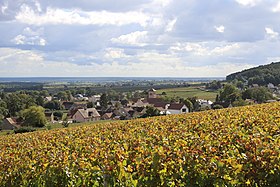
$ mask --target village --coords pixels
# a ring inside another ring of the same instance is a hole
[[[102,99],[102,95],[95,95],[89,96],[78,94],[71,98],[71,101],[65,101],[61,100],[59,101],[63,107],[62,114],[57,115],[58,111],[51,110],[46,108],[44,114],[47,119],[49,124],[62,123],[66,121],[69,123],[79,123],[92,122],[102,120],[128,120],[137,118],[154,116],[159,115],[167,115],[189,113],[190,110],[185,104],[176,102],[168,102],[163,100],[160,96],[156,94],[156,90],[152,88],[146,91],[147,95],[146,97],[139,98],[132,98],[128,100],[125,99],[121,100],[106,100],[104,105]],[[12,130],[21,127],[22,121],[17,117],[10,117],[3,119],[1,126],[1,130]],[[57,99],[57,98],[49,96],[44,98],[45,102],[50,102]],[[206,101],[200,100],[202,105],[209,105],[209,108],[212,103],[211,101]],[[107,96],[104,93],[103,96]]]
[[[274,102],[278,100],[279,93],[279,89],[271,83],[264,87],[262,87],[256,84],[250,85],[247,89],[243,89],[237,85],[229,84],[218,86],[219,82],[214,81],[208,84],[196,88],[205,92],[212,87],[217,87],[220,91],[216,99],[206,99],[194,97],[192,98],[172,98],[166,99],[165,92],[158,91],[153,88],[152,87],[146,90],[138,90],[132,93],[124,92],[116,92],[111,90],[106,93],[92,94],[81,91],[77,91],[73,93],[69,91],[61,91],[55,94],[45,94],[43,90],[41,94],[46,96],[42,98],[41,104],[36,104],[44,108],[44,115],[47,120],[47,123],[50,128],[54,124],[61,124],[67,127],[69,124],[73,124],[115,120],[126,120],[163,115],[167,115],[180,114],[211,109],[228,108],[236,106],[241,106],[266,102]],[[16,115],[11,115],[2,119],[2,123],[0,125],[0,130],[13,130],[18,129],[24,126],[24,122],[21,116],[19,116],[17,111]],[[192,87],[185,86],[174,90],[183,89],[192,89]],[[229,92],[228,90],[233,90]]]

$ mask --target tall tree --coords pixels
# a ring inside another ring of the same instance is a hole
[[[108,106],[108,98],[107,93],[106,95],[105,93],[101,95],[100,100],[100,105],[102,108],[102,110],[105,110]]]
[[[220,101],[226,102],[227,103],[231,103],[238,99],[240,97],[240,93],[239,91],[234,85],[230,84],[226,84],[222,90],[220,92]]]
[[[44,112],[45,109],[43,107],[37,106],[32,106],[22,111],[22,116],[24,121],[24,125],[29,126],[37,127],[41,127],[45,126],[47,122]]]

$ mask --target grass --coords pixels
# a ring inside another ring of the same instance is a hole
[[[176,97],[185,98],[192,97],[196,97],[199,99],[203,99],[208,100],[215,101],[215,100],[217,93],[218,92],[203,90],[203,87],[192,86],[190,87],[185,87],[173,88],[163,89],[157,90],[157,94],[162,94],[162,92],[165,92],[167,97]]]

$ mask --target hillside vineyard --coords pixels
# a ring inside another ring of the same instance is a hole
[[[222,186],[280,186],[280,102],[257,105],[228,109],[214,110],[181,115],[165,116],[127,121],[122,121],[71,128],[5,136],[0,137],[0,186],[207,186],[211,185]]]

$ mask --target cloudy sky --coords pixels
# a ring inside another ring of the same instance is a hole
[[[45,76],[115,76],[190,77],[216,77],[225,76],[230,73],[262,64],[267,64],[273,61],[280,61],[280,35],[280,0],[120,0],[116,1],[108,0],[0,0],[0,77]]]

